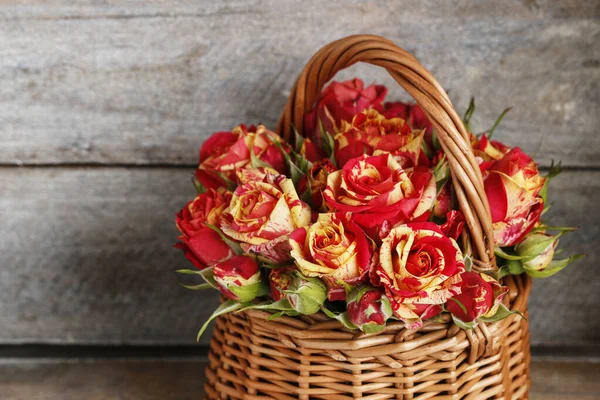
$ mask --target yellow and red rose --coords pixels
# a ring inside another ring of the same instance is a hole
[[[200,152],[200,164],[196,172],[196,177],[206,188],[215,188],[227,185],[227,181],[235,182],[237,170],[255,167],[253,159],[269,165],[282,174],[286,171],[285,158],[281,148],[288,150],[288,145],[275,133],[269,130],[263,125],[247,127],[243,125],[239,125],[230,132],[219,132],[210,137],[203,145]]]
[[[405,171],[389,153],[375,156],[366,155],[350,160],[342,169],[329,174],[324,195],[325,202],[332,211],[353,213],[352,219],[362,227],[369,228],[381,226],[384,222],[393,225],[400,222],[406,222],[419,219],[426,219],[436,197],[436,189],[435,178],[429,169],[422,167],[413,168]]]
[[[373,243],[353,221],[333,214],[320,214],[317,222],[309,226],[297,229],[290,237],[291,255],[299,269],[306,277],[320,277],[328,287],[328,298],[333,301],[345,299],[345,288],[340,282],[355,284],[365,279],[370,268],[374,249]]]
[[[176,216],[176,223],[181,235],[175,247],[183,250],[185,255],[196,268],[203,269],[234,256],[231,247],[223,241],[217,232],[206,225],[206,223],[216,226],[220,224],[221,217],[224,211],[228,207],[232,197],[232,193],[222,188],[218,190],[210,189],[206,192],[198,195],[195,199],[189,202]]]
[[[371,278],[373,283],[383,286],[397,317],[406,322],[411,327],[418,327],[424,319],[430,318],[441,312],[443,304],[449,299],[460,293],[461,275],[465,269],[462,254],[455,241],[445,236],[436,224],[427,222],[395,226],[382,241],[379,254],[379,262],[375,267]]]
[[[446,309],[462,322],[471,322],[481,317],[492,317],[497,311],[502,299],[509,289],[500,285],[501,284],[489,275],[473,272],[466,272],[461,275],[460,293],[449,300],[446,305]]]
[[[422,151],[421,146],[425,131],[413,131],[404,119],[398,118],[387,119],[375,109],[368,109],[354,116],[351,122],[342,122],[339,130],[335,137],[335,158],[339,166],[344,166],[348,160],[366,154],[371,155],[376,154],[391,153],[398,163],[404,168],[418,165]],[[423,163],[428,162],[425,156]]]
[[[502,247],[514,245],[519,242],[539,223],[544,204],[542,198],[538,195],[544,184],[545,178],[541,177],[535,162],[518,148],[514,148],[500,159],[489,166],[484,172],[484,187],[490,206],[495,240],[497,245]]]
[[[282,175],[257,171],[253,174],[246,174],[247,181],[243,182],[234,192],[229,207],[224,211],[221,223],[221,228],[224,234],[239,242],[245,252],[258,254],[270,262],[279,263],[290,259],[288,239],[289,235],[298,228],[308,225],[311,220],[311,211],[309,206],[300,200],[291,180]]]
[[[327,179],[330,173],[334,172],[336,169],[332,162],[328,159],[324,159],[321,161],[315,162],[306,175],[299,181],[298,190],[302,196],[305,192],[310,192],[312,210],[322,210],[323,206],[323,192],[327,185]]]
[[[230,258],[217,264],[213,267],[213,275],[216,283],[223,296],[231,300],[242,302],[248,302],[259,296],[265,295],[268,290],[266,283],[262,281],[262,276],[259,264],[254,259],[242,255],[238,255]]]

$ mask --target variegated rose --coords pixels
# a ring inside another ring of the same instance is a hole
[[[511,149],[509,147],[498,141],[488,139],[485,134],[478,138],[471,134],[471,140],[474,153],[482,169],[485,170],[496,161],[504,157]]]
[[[464,322],[471,322],[481,317],[492,317],[497,311],[502,299],[509,289],[500,285],[501,284],[489,275],[473,272],[464,272],[461,276],[460,293],[450,299],[446,305],[446,309],[451,312],[453,316]]]
[[[198,195],[195,199],[189,202],[176,216],[176,224],[181,234],[179,243],[174,246],[183,250],[185,255],[196,268],[203,269],[209,267],[234,255],[229,245],[222,240],[218,233],[205,224],[219,226],[223,211],[228,207],[232,197],[232,193],[220,187],[219,191],[210,189],[206,192]]]
[[[325,88],[317,100],[315,106],[312,111],[305,116],[305,134],[316,143],[320,143],[320,124],[322,124],[325,130],[329,132],[333,132],[337,131],[342,121],[351,121],[354,116],[364,110],[371,108],[381,109],[383,101],[388,89],[380,85],[371,85],[365,88],[364,83],[361,79],[355,78],[355,79],[342,82],[333,82]]]
[[[329,159],[324,159],[321,161],[315,162],[306,175],[303,177],[298,186],[298,191],[304,200],[304,193],[310,194],[312,209],[318,211],[323,211],[323,192],[326,188],[328,175],[336,170],[335,167]]]
[[[436,196],[436,189],[435,178],[429,169],[420,167],[404,170],[389,153],[375,156],[366,155],[350,160],[342,169],[329,174],[327,181],[327,186],[324,192],[324,199],[330,209],[336,212],[351,212],[353,220],[363,227],[370,228],[381,226],[384,222],[392,226],[397,223],[427,218]]]
[[[366,236],[360,227],[351,220],[331,214],[320,214],[317,221],[312,225],[298,229],[290,235],[291,254],[300,271],[307,277],[320,277],[328,287],[328,298],[333,301],[345,299],[345,287],[340,282],[353,284],[365,279],[371,265],[373,253],[373,244]]]
[[[397,317],[404,321],[412,328],[420,326],[423,320],[436,315],[442,311],[442,305],[450,298],[460,293],[460,275],[465,271],[462,253],[454,240],[445,236],[436,224],[427,222],[395,226],[382,241],[379,254],[379,262],[374,269],[372,279],[375,283],[383,286]]]
[[[309,315],[318,312],[327,298],[327,290],[325,285],[320,279],[303,276],[294,266],[271,269],[269,276],[269,281],[272,298],[275,302],[286,298],[294,310],[299,313]]]
[[[235,256],[213,266],[213,275],[219,289],[225,298],[232,300],[243,302],[250,301],[259,296],[265,295],[268,291],[266,283],[262,281],[262,275],[259,264],[253,259],[249,257],[240,255],[241,256]]]
[[[544,204],[542,198],[538,195],[544,184],[545,180],[539,173],[538,168],[534,161],[518,148],[514,148],[500,159],[489,166],[484,172],[484,188],[489,201],[493,225],[494,238],[498,246],[511,246],[519,242],[539,223]]]
[[[406,168],[419,164],[419,158],[422,152],[421,145],[424,135],[424,130],[412,131],[406,121],[400,118],[387,119],[375,109],[368,109],[354,116],[351,122],[342,122],[339,130],[335,137],[335,158],[339,166],[344,166],[348,160],[366,154],[371,155],[375,154],[390,153],[402,167]],[[424,157],[425,164],[428,158]]]
[[[236,182],[236,171],[240,169],[256,167],[265,163],[281,173],[286,171],[285,159],[282,148],[289,152],[289,146],[275,133],[269,130],[263,125],[247,127],[244,125],[240,125],[230,132],[219,132],[210,137],[203,145],[200,152],[200,164],[196,172],[196,177],[206,188],[216,188],[222,186],[226,186],[228,182]]]
[[[290,259],[288,239],[290,234],[298,228],[308,225],[311,219],[311,211],[309,206],[300,200],[292,181],[282,175],[256,170],[250,170],[242,175],[242,184],[234,191],[230,205],[224,212],[221,227],[224,234],[239,242],[243,250],[248,253],[256,253],[269,262],[279,263]]]

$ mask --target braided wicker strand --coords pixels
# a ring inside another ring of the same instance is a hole
[[[475,268],[481,271],[496,269],[490,209],[483,186],[483,180],[469,142],[469,135],[444,90],[434,77],[409,53],[382,37],[371,35],[355,35],[335,41],[319,50],[306,65],[296,82],[280,119],[278,131],[286,140],[290,140],[292,126],[302,133],[304,125],[304,115],[312,109],[315,101],[326,83],[340,70],[359,62],[364,62],[385,68],[390,74],[419,104],[432,123],[449,163],[454,187],[460,208],[466,219],[475,258]]]

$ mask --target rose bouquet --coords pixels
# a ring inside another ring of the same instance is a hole
[[[200,275],[206,281],[189,289],[217,288],[225,299],[212,317],[252,309],[269,310],[272,318],[323,313],[347,327],[369,333],[382,330],[390,319],[403,321],[408,329],[417,329],[425,321],[439,319],[448,314],[463,330],[475,327],[478,322],[493,322],[513,314],[503,299],[508,290],[501,282],[507,274],[549,277],[580,256],[554,260],[559,237],[573,228],[548,225],[541,221],[547,206],[548,183],[561,169],[553,166],[545,177],[541,175],[535,162],[517,147],[512,148],[491,138],[506,111],[502,113],[492,128],[482,134],[470,134],[472,150],[481,171],[491,213],[498,269],[489,269],[474,262],[464,218],[458,204],[447,159],[428,118],[418,105],[385,101],[387,88],[376,85],[366,87],[360,79],[332,83],[322,92],[313,109],[304,116],[304,132],[296,132],[293,146],[264,126],[238,126],[230,132],[216,132],[201,146],[199,166],[193,179],[198,195],[177,214],[176,222],[181,235],[177,244],[197,270],[183,269],[179,273]],[[463,119],[467,131],[475,107],[472,101]]]

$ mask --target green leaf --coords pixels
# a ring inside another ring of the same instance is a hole
[[[236,189],[237,185],[237,183],[236,182],[231,180],[224,175],[223,173],[215,171],[215,172],[223,181],[227,187],[228,190],[233,191]]]
[[[494,251],[495,255],[504,259],[509,260],[520,260],[525,258],[515,254],[510,254],[505,251],[501,248],[497,246],[496,246]]]
[[[177,273],[189,275],[201,275],[201,271],[199,270],[184,269],[180,269],[175,271]]]
[[[334,155],[335,147],[335,141],[333,137],[330,133],[326,131],[323,124],[321,120],[319,120],[319,123],[321,139],[323,149],[326,153],[334,165],[334,166],[338,167],[337,166]]]
[[[297,130],[293,125],[292,127],[294,134],[294,148],[295,152],[299,154],[301,153],[302,149],[305,139]]]
[[[204,324],[199,331],[197,337],[198,342],[211,321],[218,317],[238,310],[244,307],[248,303],[239,303],[232,300],[227,300],[220,305],[213,313]]]
[[[560,161],[556,166],[552,159],[550,168],[548,173],[545,177],[546,179],[542,188],[539,193],[539,195],[543,200],[545,204],[547,202],[547,198],[550,181],[555,177],[559,175],[563,170]]]
[[[196,190],[197,194],[202,194],[206,192],[207,190],[205,186],[195,177],[197,176],[192,176],[192,183],[193,183]]]
[[[525,268],[525,272],[530,276],[536,278],[544,278],[549,277],[564,269],[569,263],[582,258],[586,256],[583,254],[578,254],[568,258],[559,260],[554,260],[550,262],[548,266],[544,269],[540,271],[532,270]]]
[[[282,311],[275,313],[268,317],[267,320],[267,321],[271,321],[276,319],[284,315],[285,313]]]
[[[327,307],[322,306],[321,309],[327,316],[340,322],[345,327],[348,329],[355,330],[359,328],[351,322],[346,312],[340,313],[338,314],[331,311],[326,308]]]
[[[508,112],[513,108],[511,107],[509,107],[504,110],[497,119],[492,127],[489,131],[488,135],[488,139],[491,139],[494,132],[494,131]]]
[[[230,239],[217,227],[213,225],[206,222],[203,224],[210,228],[214,231],[219,234],[220,238],[234,251],[236,255],[242,255],[243,251],[240,245],[234,241]]]
[[[509,260],[507,263],[506,268],[508,273],[506,274],[516,275],[520,275],[525,272],[525,270],[520,260]]]
[[[507,308],[507,306],[502,303],[500,303],[497,311],[493,316],[489,317],[480,317],[479,320],[481,321],[490,323],[491,322],[495,322],[503,319],[511,315],[516,314],[520,316],[524,319],[526,320],[526,319],[523,314],[519,311],[515,310],[512,311]]]
[[[198,270],[182,269],[174,271],[181,274],[190,275],[200,275],[204,280],[207,283],[193,286],[190,286],[179,283],[181,285],[189,289],[196,290],[200,290],[209,287],[203,285],[208,285],[213,288],[218,289],[216,282],[213,275],[213,267],[207,268],[202,270]]]
[[[468,107],[463,117],[463,122],[467,131],[471,131],[469,122],[475,110],[475,102],[474,97],[471,97]]]
[[[214,287],[209,283],[205,283],[196,285],[186,285],[179,282],[179,284],[183,287],[187,289],[194,290],[199,290],[210,289]]]
[[[296,312],[291,305],[288,300],[285,298],[275,302],[269,301],[250,305],[238,311],[241,312],[247,310],[254,309],[268,311]]]
[[[262,160],[258,157],[256,155],[252,149],[250,149],[250,152],[251,164],[253,168],[264,168],[273,169],[273,167],[268,163]],[[273,143],[278,144],[278,141]]]
[[[476,322],[474,321],[469,322],[465,322],[461,320],[453,315],[452,316],[453,322],[459,327],[464,330],[470,330],[475,328],[476,324]]]

